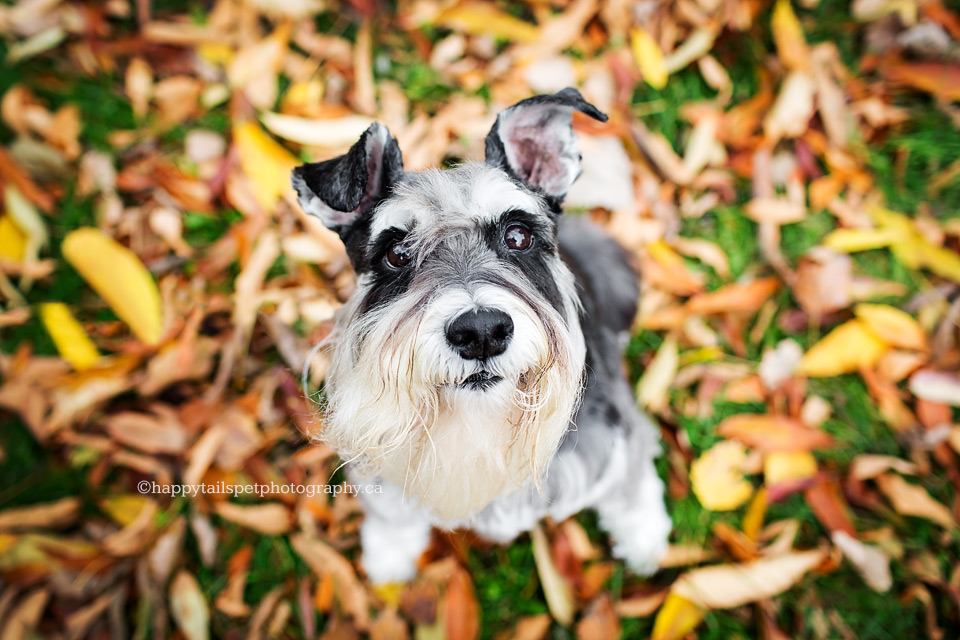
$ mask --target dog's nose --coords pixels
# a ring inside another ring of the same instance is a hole
[[[480,309],[459,315],[446,329],[446,337],[451,346],[465,359],[470,360],[477,359],[484,360],[503,353],[506,349],[513,333],[514,325],[509,315],[497,309]]]

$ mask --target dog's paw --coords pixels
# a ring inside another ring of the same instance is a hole
[[[668,548],[667,532],[661,533],[641,530],[632,536],[622,540],[616,541],[613,547],[613,554],[626,562],[627,566],[634,572],[642,576],[647,576],[656,572]]]

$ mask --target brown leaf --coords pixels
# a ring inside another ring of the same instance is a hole
[[[740,312],[747,313],[756,311],[779,289],[779,280],[775,278],[762,278],[743,283],[737,283],[726,285],[712,292],[699,294],[691,298],[684,307],[688,313],[711,314],[729,312]]]
[[[331,547],[321,540],[298,533],[291,536],[290,541],[294,549],[318,576],[328,571],[333,576],[338,600],[344,611],[353,618],[356,626],[361,629],[366,629],[369,624],[368,600],[366,592],[359,580],[351,564]]]
[[[63,528],[72,525],[79,515],[81,504],[79,498],[64,498],[58,501],[8,509],[0,512],[0,531],[19,531],[36,528],[53,529]]]
[[[952,514],[948,508],[934,499],[922,487],[908,483],[898,475],[886,473],[876,478],[877,485],[891,502],[898,513],[928,519],[948,529],[954,528],[956,523]]]
[[[232,502],[224,501],[216,504],[214,511],[223,518],[239,525],[267,535],[279,535],[290,530],[292,526],[291,514],[287,507],[279,503],[269,503],[249,505],[240,505]]]
[[[619,620],[611,602],[609,594],[604,593],[595,599],[588,607],[584,615],[575,627],[578,640],[603,640],[619,637],[621,632]]]
[[[572,586],[561,574],[554,563],[546,535],[539,524],[531,533],[535,561],[541,586],[543,589],[552,617],[563,625],[571,625],[575,611],[575,605]]]
[[[829,435],[822,431],[808,427],[798,420],[784,416],[741,414],[726,419],[717,426],[717,433],[723,437],[736,439],[753,448],[766,452],[775,452],[806,451],[831,446],[832,440]]]
[[[480,629],[479,614],[479,606],[476,600],[469,574],[460,567],[450,578],[443,600],[446,616],[446,637],[450,640],[473,640],[478,637]]]
[[[188,432],[169,411],[164,411],[157,416],[131,412],[125,412],[112,415],[106,418],[103,423],[108,434],[116,441],[148,453],[159,454],[178,454],[185,450],[188,443]]]
[[[817,518],[829,531],[842,531],[852,536],[856,534],[850,509],[836,482],[825,479],[806,488],[804,495],[806,501]]]

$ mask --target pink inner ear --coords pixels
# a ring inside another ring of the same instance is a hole
[[[571,126],[572,113],[570,108],[553,105],[538,105],[519,109],[515,112],[503,114],[500,126],[500,134],[510,166],[519,177],[529,184],[540,188],[550,195],[563,196],[579,174],[579,154]]]

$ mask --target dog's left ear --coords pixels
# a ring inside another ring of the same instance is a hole
[[[324,225],[343,236],[355,222],[374,208],[378,202],[390,194],[393,186],[403,175],[403,166],[401,153],[396,141],[384,125],[376,123],[368,128],[346,154],[324,162],[304,164],[294,169],[291,178],[301,206],[306,213],[319,217]]]
[[[581,173],[580,155],[572,128],[572,114],[575,109],[605,123],[607,116],[585,100],[576,89],[568,87],[552,95],[538,95],[522,101],[501,112],[486,139],[486,162],[502,168],[527,184],[540,190],[559,206],[570,187]]]

